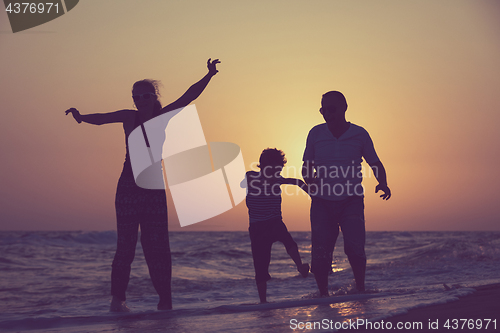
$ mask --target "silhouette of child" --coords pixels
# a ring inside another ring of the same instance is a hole
[[[262,152],[259,161],[260,172],[250,171],[246,173],[247,190],[246,202],[249,214],[249,231],[251,242],[251,247],[255,271],[256,283],[261,303],[267,303],[266,296],[267,286],[266,282],[271,278],[268,271],[271,257],[271,249],[274,242],[279,241],[283,243],[288,253],[296,265],[298,270],[303,277],[307,277],[309,270],[309,264],[302,262],[296,243],[291,236],[282,220],[281,207],[281,186],[286,184],[299,186],[307,192],[307,185],[301,180],[293,178],[282,178],[281,172],[286,161],[284,151],[268,148]]]

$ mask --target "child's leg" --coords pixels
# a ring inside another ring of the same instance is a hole
[[[278,240],[283,243],[289,256],[290,256],[296,265],[298,270],[303,277],[307,277],[309,270],[309,264],[303,264],[298,249],[297,243],[293,239],[283,222],[280,222],[280,225],[276,228],[279,228],[278,233],[279,237]]]
[[[282,242],[284,245],[288,254],[292,259],[296,265],[298,267],[302,265],[302,261],[300,255],[298,251],[298,247],[296,243],[288,232],[287,231],[287,235],[282,238]]]
[[[266,230],[261,230],[260,225],[255,224],[251,224],[249,230],[251,242],[251,247],[254,266],[256,283],[261,303],[266,303],[266,292],[267,288],[266,283],[271,278],[268,271],[271,258],[272,243],[267,236]]]

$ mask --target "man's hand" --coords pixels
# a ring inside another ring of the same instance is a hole
[[[375,189],[375,193],[379,193],[377,192],[382,191],[385,193],[381,195],[379,196],[384,200],[388,200],[391,196],[391,192],[387,185],[385,184],[378,184]]]

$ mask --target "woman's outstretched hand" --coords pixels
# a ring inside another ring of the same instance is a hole
[[[71,112],[75,120],[79,123],[81,123],[82,122],[80,113],[79,112],[76,108],[71,108],[67,110],[66,109],[65,113],[67,116]]]
[[[216,68],[216,64],[220,63],[219,59],[214,59],[216,60],[211,61],[211,57],[207,62],[207,67],[209,71],[209,74],[214,75],[218,73],[218,70]]]

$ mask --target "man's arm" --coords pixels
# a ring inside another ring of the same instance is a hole
[[[198,98],[207,86],[213,76],[217,74],[216,64],[221,62],[217,59],[211,61],[211,59],[208,59],[207,64],[208,69],[208,73],[199,81],[194,84],[178,99],[172,103],[168,105],[163,108],[161,113],[165,113],[171,111],[184,107],[188,105],[197,98]]]
[[[371,169],[372,169],[375,176],[379,183],[376,187],[375,192],[377,194],[379,190],[384,192],[385,193],[379,196],[384,200],[388,200],[391,196],[391,192],[387,185],[387,180],[386,171],[381,161],[379,161],[374,163],[370,164]]]

